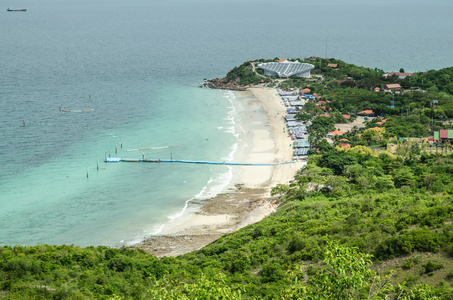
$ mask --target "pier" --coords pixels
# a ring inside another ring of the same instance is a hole
[[[160,163],[177,163],[200,164],[220,165],[239,166],[273,166],[289,164],[296,163],[293,161],[278,163],[263,163],[259,164],[249,163],[243,163],[221,162],[199,161],[188,160],[184,160],[162,159],[139,159],[113,158],[109,157],[105,159],[105,163],[128,162],[137,162]]]

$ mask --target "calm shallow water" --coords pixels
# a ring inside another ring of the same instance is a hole
[[[180,214],[188,200],[218,191],[231,175],[228,169],[205,166],[132,164],[105,164],[101,162],[109,150],[113,156],[139,158],[143,152],[125,150],[150,147],[179,146],[145,152],[146,157],[210,160],[224,160],[234,151],[241,125],[236,116],[240,97],[229,92],[198,89],[203,78],[223,77],[228,70],[252,58],[327,56],[339,58],[348,62],[389,71],[421,71],[453,66],[451,53],[453,21],[450,17],[453,3],[445,0],[431,1],[428,5],[421,0],[383,1],[282,1],[276,10],[275,1],[196,1],[192,0],[168,1],[37,1],[23,0],[19,5],[29,10],[25,13],[8,13],[5,6],[0,12],[2,62],[0,66],[0,203],[0,244],[37,244],[118,245],[158,231],[161,226]],[[60,113],[60,107],[73,110],[94,110],[80,113]],[[96,170],[97,160],[104,169]]]

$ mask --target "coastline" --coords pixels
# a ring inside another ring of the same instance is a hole
[[[169,256],[178,256],[201,248],[217,239],[226,233],[230,233],[250,224],[256,223],[275,210],[274,199],[270,194],[271,188],[279,183],[286,184],[293,179],[297,171],[302,166],[302,162],[297,162],[293,164],[270,166],[239,166],[233,168],[233,175],[230,182],[221,193],[209,199],[190,203],[201,207],[197,213],[188,216],[182,223],[164,231],[157,235],[148,237],[145,241],[130,247],[133,248],[140,248],[158,257]],[[249,163],[270,163],[291,161],[293,153],[292,144],[283,118],[286,113],[286,109],[275,89],[263,88],[251,88],[242,95],[249,96],[246,103],[240,103],[243,107],[240,114],[243,130],[243,139],[233,160]]]

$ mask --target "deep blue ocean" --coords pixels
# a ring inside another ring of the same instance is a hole
[[[241,125],[237,116],[242,96],[236,93],[198,88],[205,78],[224,77],[227,71],[250,59],[271,58],[335,57],[354,64],[391,71],[423,71],[453,66],[453,18],[453,2],[449,0],[422,1],[418,0],[325,0],[290,1],[226,0],[94,0],[43,1],[19,0],[0,6],[0,245],[71,244],[120,246],[158,232],[184,213],[188,201],[216,194],[228,181],[232,174],[229,168],[198,165],[103,163],[105,156],[134,158],[171,158],[222,161],[230,159],[241,140]],[[14,8],[27,8],[27,12],[6,12],[8,5]],[[149,150],[127,151],[153,147]]]

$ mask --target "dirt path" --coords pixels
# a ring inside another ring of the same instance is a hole
[[[354,121],[354,122],[346,124],[335,124],[335,128],[338,130],[345,132],[352,130],[353,127],[356,126],[359,128],[361,128],[365,127],[364,120],[365,122],[364,117],[358,116]]]

